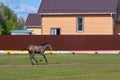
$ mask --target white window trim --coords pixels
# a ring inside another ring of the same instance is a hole
[[[78,32],[84,32],[84,18],[82,17],[77,17],[76,23],[77,21],[76,31]],[[82,30],[80,31],[78,29],[78,19],[81,18],[82,18]]]
[[[60,29],[60,36],[61,34],[61,28],[57,28],[54,27],[50,28],[50,35],[55,35],[57,34],[52,34],[52,29]],[[55,31],[55,33],[56,33],[56,32]]]

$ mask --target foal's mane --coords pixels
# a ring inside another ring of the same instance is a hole
[[[41,46],[44,46],[51,43],[47,42],[46,43],[42,43]]]

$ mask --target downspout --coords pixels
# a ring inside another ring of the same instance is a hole
[[[41,26],[41,35],[43,35],[43,26]]]
[[[43,16],[41,14],[41,35],[43,35],[43,24],[42,26],[43,22],[42,20]]]
[[[115,21],[114,16],[111,12],[112,22],[112,35],[116,34],[115,33]]]
[[[118,20],[119,19],[120,11],[120,0],[118,0],[117,6],[116,10],[117,8],[116,15],[116,19]]]

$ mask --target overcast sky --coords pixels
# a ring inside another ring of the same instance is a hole
[[[22,16],[26,21],[26,19],[29,13],[36,13],[38,11],[41,1],[42,0],[0,0],[0,2],[4,2],[2,3],[10,7],[17,15],[18,17]]]

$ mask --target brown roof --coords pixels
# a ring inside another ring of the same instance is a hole
[[[29,14],[26,21],[25,26],[28,26],[26,27],[31,26],[31,27],[34,26],[38,26],[36,27],[40,26],[39,27],[41,26],[41,15],[39,14]]]
[[[40,14],[45,13],[116,13],[117,7],[117,1],[119,0],[42,0],[41,6],[40,7],[38,11],[38,13],[42,13]]]

